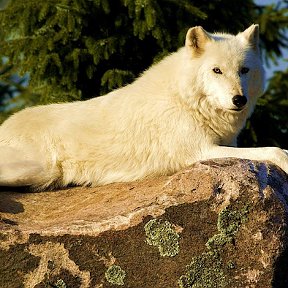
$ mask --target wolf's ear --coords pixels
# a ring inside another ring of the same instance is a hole
[[[200,26],[196,26],[194,27],[189,29],[186,35],[186,37],[185,46],[192,51],[195,56],[199,56],[200,55],[204,52],[204,48],[207,43],[208,42],[212,40],[212,39],[206,31]]]
[[[259,25],[257,24],[252,24],[251,26],[247,28],[244,32],[240,33],[240,34],[251,46],[254,50],[258,51],[259,47]]]

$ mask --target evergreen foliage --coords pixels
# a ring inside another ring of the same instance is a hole
[[[157,1],[153,0],[39,0],[11,0],[5,10],[0,13],[1,33],[0,54],[8,57],[11,63],[16,66],[21,74],[29,72],[32,91],[39,94],[39,103],[45,103],[85,99],[102,94],[133,80],[138,74],[152,64],[153,60],[161,58],[165,55],[183,45],[185,35],[188,28],[193,25],[202,24],[208,29],[215,30],[215,17],[209,17],[215,10],[219,11],[217,28],[227,30],[225,23],[229,22],[231,16],[239,11],[229,0],[213,1],[161,0]],[[240,13],[243,20],[247,19],[253,5],[251,1],[246,1]],[[232,30],[237,31],[248,25],[249,20],[236,22]],[[229,6],[228,13],[221,9],[222,5]]]
[[[266,56],[266,61],[272,60],[274,63],[277,62],[277,57],[281,56],[281,48],[287,49],[288,45],[288,38],[287,34],[288,22],[288,0],[280,1],[276,4],[265,6],[256,6],[256,21],[260,26],[260,31],[262,38],[262,43],[265,50]]]
[[[7,64],[4,58],[2,58],[0,64],[0,123],[6,119],[10,114],[28,105],[32,105],[34,103],[32,102],[33,96],[31,92],[30,94],[28,89],[24,87],[27,81],[26,77],[20,78],[15,74],[15,70],[12,65]]]
[[[14,67],[21,76],[29,74],[29,90],[12,101],[22,103],[16,107],[66,101],[83,100],[106,93],[130,82],[153,63],[183,45],[187,29],[192,26],[201,25],[208,31],[221,31],[235,33],[244,29],[254,22],[260,23],[262,44],[268,59],[275,60],[281,53],[280,49],[288,45],[284,32],[288,25],[288,1],[283,1],[282,6],[256,6],[252,0],[243,1],[238,0],[134,0],[9,0],[5,10],[0,11],[0,55],[9,58],[8,67]],[[285,126],[285,112],[278,114],[283,104],[283,98],[287,100],[287,90],[280,90],[288,86],[282,85],[278,87],[278,82],[286,81],[280,74],[271,83],[265,97],[259,104],[271,117],[274,124],[281,123]],[[288,134],[281,128],[276,128],[279,133],[279,140],[275,140],[277,145],[288,145],[280,138]],[[244,144],[256,143],[260,137],[252,137],[250,132],[245,134],[248,138]],[[7,106],[7,97],[0,92],[0,103]],[[256,135],[260,135],[256,121],[251,121]],[[1,80],[8,77],[14,69],[0,75]],[[272,99],[271,104],[264,106]],[[256,119],[262,115],[258,113]]]
[[[287,149],[288,147],[288,85],[288,70],[281,72],[280,71],[276,72],[270,81],[266,92],[259,100],[257,104],[256,111],[248,122],[246,127],[240,137],[241,146],[251,146],[251,142],[255,146],[278,146]]]

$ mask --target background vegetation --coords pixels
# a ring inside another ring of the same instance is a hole
[[[288,40],[286,35],[288,24],[288,0],[282,1],[280,5],[257,6],[252,0],[189,0],[40,0],[0,0],[0,4],[5,8],[0,13],[0,55],[2,59],[0,66],[0,121],[5,119],[9,114],[26,106],[86,99],[104,94],[131,81],[154,62],[183,45],[187,29],[192,26],[201,25],[208,31],[223,31],[236,33],[246,28],[253,23],[259,23],[261,31],[261,42],[263,57],[267,61],[276,61],[277,57],[281,57],[281,49],[288,47]],[[277,145],[287,149],[288,105],[288,71],[278,72],[271,79],[266,93],[259,101],[257,109],[240,138],[240,145],[245,146]]]

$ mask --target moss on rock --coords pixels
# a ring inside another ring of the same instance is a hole
[[[176,256],[179,252],[179,243],[178,241],[180,237],[173,227],[171,223],[167,221],[153,219],[146,223],[144,228],[145,230],[147,243],[154,246],[158,247],[161,256],[167,256],[171,257]]]
[[[191,263],[187,267],[187,273],[181,277],[178,283],[180,288],[220,288],[229,287],[229,281],[223,269],[223,264],[221,259],[219,255],[213,251],[208,251],[210,252],[204,253],[200,256],[193,258]]]
[[[247,221],[247,215],[249,211],[248,205],[243,205],[245,206],[239,209],[234,209],[230,207],[226,207],[219,213],[217,225],[218,230],[220,233],[215,235],[208,240],[206,244],[207,248],[211,250],[214,249],[220,249],[227,243],[231,243],[243,222]]]
[[[57,280],[57,282],[55,283],[55,287],[60,288],[67,288],[67,286],[65,282],[61,279]]]
[[[231,282],[226,274],[227,269],[230,270],[235,268],[235,264],[231,261],[225,264],[222,260],[220,252],[227,243],[231,243],[239,230],[242,223],[247,222],[247,215],[249,212],[249,206],[245,205],[241,208],[238,203],[235,208],[233,205],[224,208],[218,215],[217,228],[220,233],[214,235],[205,243],[209,251],[204,253],[201,255],[193,258],[191,262],[187,267],[187,271],[185,275],[181,276],[178,282],[180,288],[225,288],[231,287]]]
[[[105,277],[108,282],[112,284],[119,285],[124,285],[124,278],[126,277],[126,273],[120,266],[116,265],[111,265],[113,266],[109,267],[105,273]]]

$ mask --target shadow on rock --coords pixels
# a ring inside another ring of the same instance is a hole
[[[0,212],[5,213],[17,214],[23,212],[24,212],[24,208],[22,204],[23,203],[18,202],[17,199],[22,196],[20,192],[24,192],[24,188],[11,189],[11,188],[0,187]]]
[[[288,286],[288,268],[287,264],[288,258],[288,247],[287,244],[284,250],[280,255],[276,261],[275,265],[273,278],[272,285],[273,288],[287,288]],[[286,237],[285,241],[287,241],[288,240]],[[288,232],[287,230],[286,234]]]

